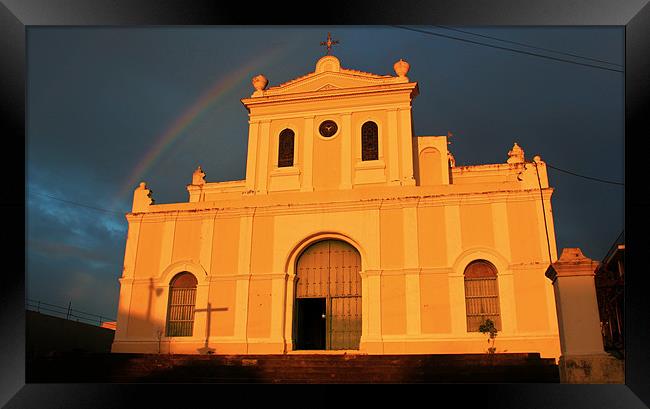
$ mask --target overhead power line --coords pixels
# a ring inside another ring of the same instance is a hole
[[[527,55],[534,56],[551,60],[569,63],[604,70],[622,73],[625,71],[600,66],[563,59],[530,52],[511,48],[498,46],[466,39],[447,35],[414,28],[395,25],[393,27],[425,34],[447,38],[469,43],[480,45],[492,48],[504,50]]]
[[[524,43],[506,40],[493,37],[472,32],[449,27],[436,25],[438,27],[446,30],[455,31],[463,33],[481,37],[503,42],[522,46],[527,47],[532,49],[536,49],[555,53],[583,59],[612,65],[617,66],[623,68],[623,65],[609,62],[607,61],[596,59],[575,54],[568,53],[551,49],[529,45]]]
[[[121,212],[113,210],[105,209],[73,201],[63,199],[52,196],[47,194],[39,193],[32,191],[28,193],[40,196],[47,197],[51,199],[59,201],[78,206],[83,207],[102,212],[120,215],[122,216],[127,212]]]
[[[547,163],[547,166],[550,168],[579,177],[599,182],[611,184],[624,186],[624,183],[605,180],[597,178],[582,175],[569,171],[565,170],[552,166]]]

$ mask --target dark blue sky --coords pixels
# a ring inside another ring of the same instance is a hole
[[[123,214],[130,209],[134,172],[179,117],[217,83],[221,92],[207,103],[136,178],[148,182],[157,203],[188,201],[185,186],[199,163],[211,182],[245,178],[248,114],[239,100],[252,94],[251,78],[262,72],[273,86],[313,71],[328,31],[341,43],[333,48],[343,67],[380,74],[393,74],[392,64],[402,57],[412,65],[408,78],[419,83],[420,94],[413,103],[414,130],[417,135],[453,135],[451,147],[458,165],[504,163],[515,140],[524,148],[528,160],[538,153],[549,165],[587,176],[620,182],[624,182],[624,74],[532,56],[393,27],[316,27],[69,28],[28,27],[27,154],[27,298],[59,304],[115,318],[127,225]],[[555,189],[552,201],[558,247],[581,247],[588,258],[601,259],[624,226],[624,187],[584,179],[549,169],[549,182]],[[457,29],[614,63],[606,64],[519,46],[436,27],[416,27],[436,33],[619,70],[624,64],[624,30],[619,27],[579,27],[493,28],[461,27]]]

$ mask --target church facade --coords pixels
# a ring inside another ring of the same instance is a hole
[[[551,261],[557,260],[549,184],[545,164],[539,156],[528,162],[516,142],[502,163],[457,167],[446,136],[414,136],[410,109],[420,89],[407,77],[409,66],[403,59],[394,64],[395,75],[377,75],[343,68],[339,60],[329,53],[317,62],[314,72],[271,88],[263,75],[253,78],[254,93],[241,101],[249,113],[248,147],[245,180],[208,183],[200,167],[193,173],[186,203],[155,204],[144,181],[134,192],[132,212],[127,214],[128,230],[113,352],[248,354],[277,354],[321,351],[378,354],[484,353],[489,345],[479,327],[489,318],[497,327],[496,352],[539,352],[544,357],[560,357],[560,347],[553,286],[544,274]]]

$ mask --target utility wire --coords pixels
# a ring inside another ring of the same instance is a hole
[[[559,171],[583,178],[600,182],[605,183],[624,186],[624,183],[618,182],[609,181],[597,178],[595,178],[578,174],[570,171],[565,170],[552,166],[547,163],[548,167]]]
[[[445,26],[436,25],[435,27],[438,27],[447,30],[455,31],[463,33],[486,38],[507,43],[509,43],[526,47],[560,54],[592,61],[599,62],[616,66],[623,68],[623,65],[609,62],[607,61],[586,57],[578,55],[555,50],[534,46],[529,45],[524,43],[505,40],[489,36]]]
[[[123,216],[127,212],[120,212],[112,210],[100,208],[73,201],[57,198],[57,197],[41,193],[34,192],[29,190],[29,193],[49,198],[55,200],[87,208],[107,213],[116,214]]]
[[[515,49],[492,45],[480,42],[447,35],[413,28],[395,25],[391,25],[393,27],[422,33],[456,40],[498,49],[510,51],[522,54],[534,56],[551,60],[569,63],[589,67],[616,72],[622,73],[625,71],[608,68],[590,64],[582,63],[574,61],[553,57]]]

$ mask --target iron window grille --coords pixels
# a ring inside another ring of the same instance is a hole
[[[294,139],[295,133],[290,129],[285,129],[280,133],[279,138],[278,163],[278,167],[289,167],[293,166],[294,158]]]
[[[374,160],[378,160],[378,127],[376,123],[370,121],[363,124],[362,129],[362,161]]]
[[[489,262],[482,260],[478,260],[469,264],[465,270],[464,276],[467,322],[467,332],[478,332],[481,324],[487,319],[491,319],[494,323],[497,330],[501,331],[501,321],[499,303],[497,276],[496,268]]]
[[[167,321],[167,329],[166,336],[171,337],[193,336],[193,330],[197,280],[191,273],[181,273],[172,280],[170,287]]]

